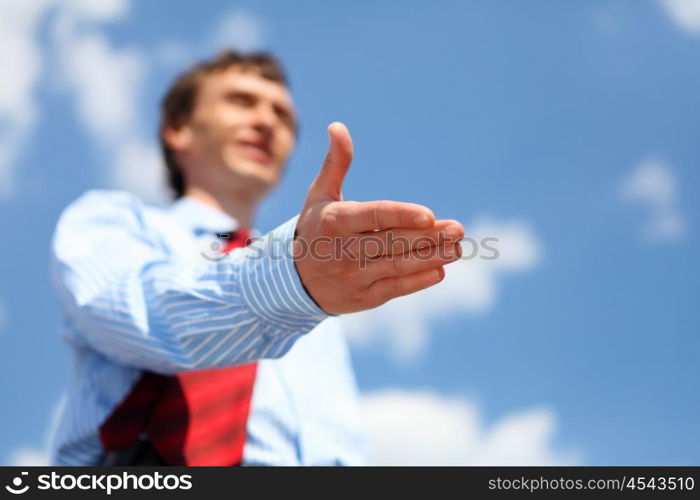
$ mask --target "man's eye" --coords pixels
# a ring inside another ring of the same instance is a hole
[[[231,103],[244,106],[250,106],[254,105],[254,100],[251,96],[243,94],[227,94],[227,100]]]
[[[293,127],[294,123],[294,119],[291,113],[281,108],[277,108],[276,111],[277,115],[282,122],[291,127]]]

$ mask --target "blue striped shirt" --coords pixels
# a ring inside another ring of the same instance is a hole
[[[194,369],[228,366],[259,360],[242,460],[248,464],[363,464],[366,458],[366,445],[359,408],[357,390],[345,339],[337,317],[324,313],[306,293],[296,271],[290,249],[298,217],[294,217],[245,248],[237,249],[226,255],[219,253],[216,233],[236,230],[235,219],[193,198],[183,197],[166,209],[144,205],[136,196],[125,192],[96,190],[85,193],[62,212],[53,238],[51,274],[61,309],[60,334],[73,352],[72,371],[58,425],[52,438],[52,462],[58,465],[97,465],[103,452],[99,437],[99,426],[130,391],[144,369],[166,375]]]

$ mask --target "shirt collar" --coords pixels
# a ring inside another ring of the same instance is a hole
[[[238,221],[224,212],[213,207],[193,197],[185,196],[175,201],[170,209],[171,213],[176,217],[178,221],[192,228],[195,232],[220,233],[235,231],[239,226]]]

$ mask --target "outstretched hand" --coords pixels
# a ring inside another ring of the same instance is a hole
[[[365,202],[342,201],[342,184],[353,158],[353,143],[348,129],[341,122],[334,122],[328,128],[330,142],[328,152],[317,176],[309,188],[297,225],[294,243],[295,264],[301,280],[309,294],[324,311],[331,314],[349,313],[376,307],[393,298],[413,293],[439,283],[444,277],[444,265],[459,259],[462,250],[458,241],[464,237],[464,229],[459,222],[452,220],[436,220],[431,209],[418,204],[384,200]]]

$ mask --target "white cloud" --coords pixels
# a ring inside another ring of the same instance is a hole
[[[79,116],[90,132],[106,147],[115,148],[132,134],[130,128],[136,123],[137,117],[136,107],[138,92],[143,80],[144,62],[136,51],[115,51],[103,36],[96,34],[62,40],[60,45],[63,65],[66,75],[76,97]]]
[[[264,45],[266,29],[260,19],[248,12],[237,10],[232,10],[223,15],[215,28],[211,43],[215,48],[232,47],[236,49],[246,51],[250,50],[261,49]]]
[[[124,17],[128,11],[129,7],[129,0],[64,0],[63,3],[64,7],[80,18],[93,21],[112,21]]]
[[[12,198],[15,193],[15,173],[18,156],[37,118],[38,108],[34,94],[41,67],[41,52],[37,36],[38,27],[44,15],[54,0],[35,0],[31,1],[0,2],[0,65],[3,69],[4,76],[0,85],[0,201]]]
[[[388,350],[396,360],[405,361],[413,359],[425,349],[431,332],[430,323],[435,319],[452,314],[483,314],[495,305],[499,292],[499,277],[508,273],[524,272],[533,268],[539,262],[541,251],[539,241],[528,224],[520,221],[500,222],[489,220],[483,220],[467,227],[467,237],[463,243],[463,255],[461,260],[446,266],[446,276],[442,283],[421,292],[392,300],[376,309],[342,316],[350,341],[357,346],[367,346],[380,341],[388,343]],[[495,254],[483,245],[497,249],[500,255],[495,260],[485,260]],[[499,241],[486,241],[486,237],[496,237]],[[481,242],[477,252],[476,242]]]
[[[147,143],[141,136],[139,100],[147,74],[148,62],[143,52],[132,48],[117,48],[101,33],[101,23],[118,21],[128,13],[129,2],[112,0],[96,4],[85,0],[73,2],[64,6],[54,26],[53,35],[66,86],[74,95],[78,116],[87,131],[111,161],[109,179],[113,187],[133,191],[148,202],[161,203],[167,199],[162,164],[155,145]]]
[[[557,426],[556,416],[550,408],[534,408],[508,414],[489,427],[485,425],[478,409],[474,403],[465,398],[449,398],[430,391],[383,390],[362,396],[362,403],[370,439],[372,463],[378,465],[571,465],[579,461],[573,453],[562,454],[554,449],[553,439]]]
[[[16,190],[15,173],[18,155],[37,118],[38,108],[34,94],[41,68],[41,49],[38,42],[40,22],[48,15],[52,41],[50,55],[56,57],[58,76],[75,98],[77,115],[89,134],[111,160],[109,179],[113,181],[113,187],[132,190],[148,201],[159,203],[166,199],[163,171],[153,159],[157,157],[155,145],[147,145],[140,134],[138,104],[139,94],[144,84],[147,62],[139,50],[115,48],[101,31],[101,24],[118,21],[127,15],[130,4],[128,0],[67,0],[59,3],[54,0],[34,0],[25,2],[0,2],[0,64],[12,78],[6,78],[0,86],[0,200],[10,199]]]
[[[700,0],[659,0],[660,4],[666,13],[679,28],[691,34],[700,34]]]
[[[158,204],[165,204],[167,197],[164,176],[165,169],[160,151],[155,144],[144,141],[138,137],[133,136],[128,138],[116,149],[115,166],[112,171],[112,184],[135,193],[143,199]]]
[[[13,466],[48,466],[50,461],[48,450],[26,446],[22,446],[11,452],[6,465]]]
[[[685,221],[683,215],[678,208],[678,187],[675,175],[671,168],[664,162],[651,160],[647,160],[638,166],[622,183],[620,190],[621,196],[625,201],[642,205],[646,207],[649,213],[644,229],[644,236],[648,241],[659,242],[672,242],[681,240],[685,234]]]
[[[58,80],[74,98],[77,116],[90,137],[109,160],[108,180],[114,188],[131,190],[150,203],[163,203],[168,199],[164,170],[157,145],[145,139],[152,131],[142,131],[139,97],[153,62],[182,65],[192,56],[192,51],[180,42],[163,42],[149,53],[132,47],[118,47],[104,34],[104,25],[125,19],[130,7],[130,0],[35,0],[26,2],[0,2],[0,64],[13,77],[5,80],[0,88],[0,200],[9,199],[14,192],[17,157],[36,120],[38,108],[33,95],[41,68],[41,49],[38,42],[40,22],[45,14],[51,13],[48,24],[51,38],[49,54],[55,59]],[[245,50],[262,48],[266,29],[258,18],[246,11],[232,10],[221,16],[210,37],[202,45],[209,52],[214,47],[232,46]]]
[[[138,134],[138,96],[143,85],[146,62],[137,50],[116,50],[100,32],[100,23],[113,22],[123,18],[129,11],[129,0],[67,0],[59,3],[54,0],[35,0],[24,2],[0,2],[0,65],[13,77],[4,79],[0,89],[0,200],[10,198],[15,192],[15,174],[18,155],[36,121],[38,108],[34,94],[41,68],[41,54],[38,29],[42,19],[55,7],[50,23],[53,37],[52,55],[57,57],[59,77],[75,97],[78,116],[90,135],[113,161],[111,167],[114,187],[133,190],[149,201],[160,202],[166,198],[161,170],[155,170],[153,161],[155,148],[144,146]],[[134,165],[144,164],[142,169]]]

